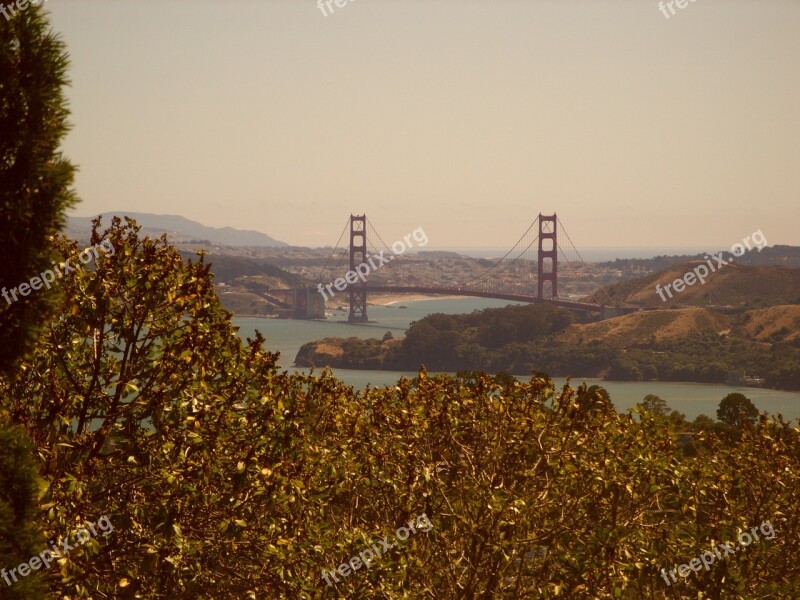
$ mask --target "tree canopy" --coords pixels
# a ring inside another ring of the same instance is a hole
[[[663,417],[667,416],[670,412],[669,408],[666,402],[658,396],[653,394],[647,394],[643,400],[642,405],[645,410],[654,415]]]
[[[51,319],[57,300],[55,290],[43,290],[13,302],[10,292],[50,266],[55,259],[53,240],[64,218],[64,211],[76,201],[72,191],[74,167],[61,155],[60,145],[67,130],[67,111],[63,89],[66,84],[67,56],[63,45],[49,29],[40,7],[32,6],[10,19],[0,18],[0,244],[6,256],[0,263],[0,285],[3,295],[0,306],[0,374],[10,374],[33,347],[42,327]],[[45,486],[39,475],[40,466],[27,433],[21,426],[10,426],[6,398],[0,398],[0,567],[2,574],[0,598],[44,599],[46,587],[40,572],[33,572],[24,577],[12,570],[48,546],[40,528],[41,519],[38,503]]]
[[[643,412],[640,421],[617,413],[602,387],[556,388],[545,375],[527,381],[469,372],[464,379],[426,374],[390,387],[356,392],[329,374],[280,373],[260,337],[243,343],[215,295],[210,274],[202,258],[187,264],[164,240],[140,239],[135,224],[116,221],[100,236],[113,242],[116,253],[67,281],[64,305],[25,369],[0,382],[2,405],[29,431],[44,462],[42,474],[48,486],[41,521],[49,537],[104,514],[115,524],[114,534],[67,556],[50,591],[67,596],[180,598],[315,597],[460,598],[489,597],[648,597],[665,589],[658,570],[679,565],[712,540],[734,539],[740,529],[771,518],[779,537],[761,543],[709,574],[679,582],[686,594],[737,597],[789,590],[800,569],[784,545],[800,532],[788,515],[797,503],[800,441],[796,428],[771,419],[745,430],[738,445],[707,434],[695,459],[682,454],[663,422]],[[407,540],[364,569],[329,588],[321,576],[423,512],[434,527]],[[59,243],[63,257],[77,250],[73,244]]]
[[[717,418],[722,422],[736,428],[740,428],[744,422],[754,423],[760,413],[749,398],[740,393],[730,393],[721,400],[717,413]]]
[[[50,267],[55,260],[52,239],[62,226],[66,209],[77,202],[72,187],[75,168],[61,153],[60,145],[68,129],[68,112],[63,92],[67,82],[67,55],[63,43],[50,29],[41,7],[33,5],[18,11],[13,19],[0,18],[0,247],[14,259],[0,261],[0,288],[14,289]],[[19,302],[0,301],[0,368],[6,369],[31,348],[39,329],[52,315],[55,291],[41,289]]]

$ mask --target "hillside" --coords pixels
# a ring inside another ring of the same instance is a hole
[[[568,312],[548,305],[539,304],[486,310],[466,315],[430,315],[412,324],[404,338],[385,345],[378,340],[349,340],[330,338],[304,344],[296,358],[297,366],[326,365],[342,368],[412,370],[422,364],[434,371],[506,371],[519,376],[544,371],[552,376],[597,377],[627,381],[650,380],[718,383],[749,378],[755,383],[778,389],[800,389],[800,305],[759,308],[737,314],[727,314],[707,308],[691,308],[645,311],[587,324],[577,324]]]
[[[295,358],[295,366],[302,367],[329,366],[335,368],[379,369],[393,350],[397,349],[401,344],[400,340],[385,336],[383,340],[375,339],[363,339],[354,337],[346,338],[328,338],[303,345]]]
[[[750,308],[789,304],[800,304],[800,269],[771,266],[750,267],[733,263],[720,268],[706,277],[704,285],[698,281],[679,292],[674,291],[674,282],[701,265],[707,264],[701,260],[671,266],[662,271],[601,288],[586,298],[587,301],[657,308],[670,307],[709,306],[721,307]],[[662,291],[663,301],[656,288],[658,284],[663,291],[667,284],[673,284],[668,292]]]
[[[691,308],[641,312],[587,324],[572,324],[554,336],[555,341],[565,344],[588,344],[596,341],[618,348],[643,347],[684,341],[696,333],[707,331],[758,344],[784,342],[797,344],[800,339],[800,304],[775,306],[750,310],[738,315],[728,315],[705,308]]]
[[[205,255],[205,260],[210,266],[218,293],[225,308],[239,316],[286,316],[292,312],[278,310],[287,307],[273,301],[275,296],[265,294],[265,290],[297,287],[308,285],[304,278],[284,270],[263,259],[210,253]],[[196,252],[180,251],[185,260],[197,260]]]
[[[706,252],[693,255],[662,255],[649,258],[618,258],[612,261],[607,261],[596,263],[599,267],[617,269],[630,272],[656,272],[670,267],[677,264],[703,260],[706,255],[716,254],[716,252]],[[758,251],[746,253],[733,261],[748,266],[779,266],[795,268],[800,268],[800,246],[793,246],[777,244],[773,246],[767,246]],[[722,251],[722,257],[727,260],[735,256],[728,251]]]
[[[288,288],[309,285],[303,277],[289,272],[276,266],[266,259],[243,257],[213,253],[206,253],[205,258],[206,262],[211,264],[211,269],[215,277],[215,284],[224,283],[231,286],[237,286],[248,287],[256,291],[268,288]],[[187,259],[196,258],[196,252],[181,251],[181,255]]]
[[[101,214],[104,227],[109,224],[113,216],[127,216],[136,220],[138,225],[142,226],[142,234],[156,237],[166,233],[172,244],[196,241],[204,241],[210,244],[226,246],[255,246],[280,247],[288,245],[258,231],[236,229],[229,227],[218,228],[205,226],[198,222],[176,215],[161,215],[124,211],[114,211]],[[73,239],[84,239],[88,237],[93,217],[69,217],[66,234]]]
[[[573,324],[554,336],[555,340],[564,344],[585,344],[594,341],[603,342],[614,348],[622,348],[683,340],[693,333],[710,330],[720,334],[731,329],[730,317],[704,308],[688,308],[684,309],[657,311],[646,311],[588,324]]]
[[[783,341],[796,343],[800,338],[800,305],[782,305],[748,311],[739,321],[732,334],[761,342],[774,342]]]

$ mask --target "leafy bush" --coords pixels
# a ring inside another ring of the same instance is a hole
[[[527,382],[472,373],[467,380],[427,374],[386,387],[356,392],[324,371],[321,375],[279,373],[260,336],[243,344],[215,297],[207,264],[187,264],[165,242],[139,239],[135,227],[115,222],[106,235],[118,250],[93,271],[83,271],[64,281],[69,299],[23,371],[0,381],[0,400],[15,421],[26,426],[43,460],[42,474],[48,485],[40,521],[48,537],[70,529],[70,525],[108,514],[116,530],[98,546],[71,552],[50,584],[52,595],[75,597],[215,598],[508,598],[791,597],[800,569],[796,559],[800,524],[791,517],[800,497],[800,435],[780,420],[744,424],[736,445],[706,431],[695,459],[680,452],[667,426],[642,412],[638,419],[618,414],[602,388],[556,388],[546,376],[535,376]],[[684,563],[714,541],[734,539],[739,530],[771,518],[778,536],[667,589],[658,571]],[[424,511],[434,528],[403,543],[330,589],[320,576]]]

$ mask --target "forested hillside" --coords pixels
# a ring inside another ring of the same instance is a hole
[[[691,309],[641,312],[589,324],[578,324],[568,311],[544,304],[482,310],[468,315],[431,315],[412,324],[404,338],[390,341],[325,339],[303,345],[295,359],[298,366],[329,366],[342,368],[404,370],[414,369],[420,363],[435,371],[485,370],[493,373],[504,371],[519,375],[542,371],[554,376],[599,377],[622,380],[649,380],[723,383],[734,373],[763,378],[770,388],[800,390],[800,319],[795,318],[800,306],[775,307],[782,316],[777,329],[769,325],[764,309],[731,316],[706,309]]]

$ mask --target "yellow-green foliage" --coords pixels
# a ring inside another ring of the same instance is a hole
[[[798,431],[779,422],[746,423],[736,444],[706,439],[697,458],[679,453],[666,426],[648,415],[620,416],[600,390],[556,388],[543,376],[522,384],[507,378],[472,377],[468,380],[421,375],[391,387],[356,392],[324,371],[320,375],[279,373],[262,337],[242,343],[214,293],[207,267],[200,261],[187,266],[165,242],[139,239],[135,228],[116,222],[107,234],[117,253],[65,280],[67,301],[23,372],[0,383],[0,399],[15,421],[26,426],[43,460],[42,476],[50,483],[40,521],[48,536],[72,529],[74,525],[108,514],[115,533],[66,557],[51,592],[70,597],[225,599],[258,598],[796,598],[800,575],[798,505]],[[659,574],[769,518],[778,534],[667,588]],[[414,535],[331,589],[321,576],[424,511],[434,529]],[[525,559],[526,553],[544,547],[548,554]]]

